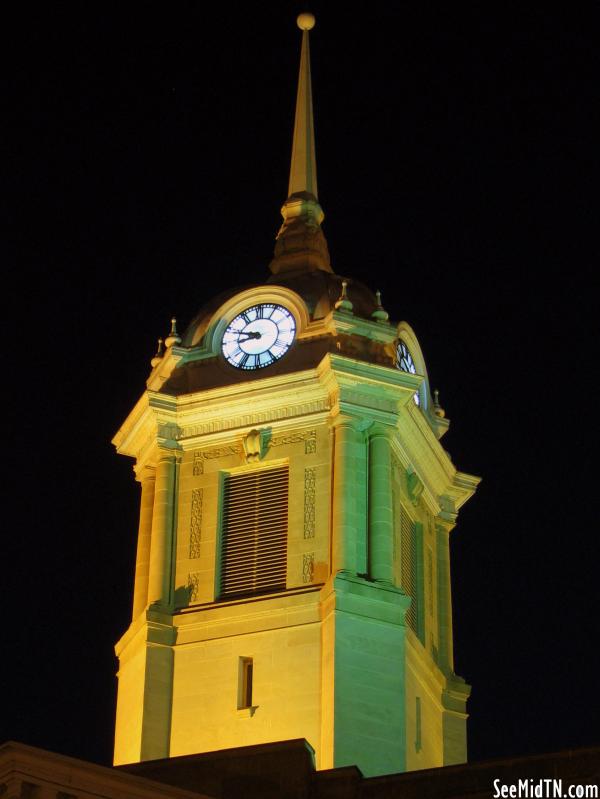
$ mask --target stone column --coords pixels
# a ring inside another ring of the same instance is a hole
[[[436,522],[437,578],[438,622],[439,652],[439,665],[444,673],[454,673],[453,651],[452,607],[451,598],[450,559],[449,550],[449,534],[453,526],[437,517]]]
[[[166,451],[161,454],[157,465],[152,524],[152,532],[148,592],[148,602],[161,604],[166,610],[170,606],[171,584],[171,568],[174,520],[175,480],[176,458],[174,454]]]
[[[334,426],[334,455],[332,533],[332,571],[334,575],[339,572],[356,573],[357,518],[356,509],[356,494],[357,490],[355,468],[355,460],[364,446],[362,434],[358,431],[352,419],[341,416],[336,419]]]
[[[369,538],[369,576],[376,581],[392,584],[394,576],[393,549],[394,533],[391,450],[389,431],[384,425],[376,424],[369,431]]]
[[[132,620],[136,619],[145,608],[148,602],[148,589],[153,512],[156,473],[154,467],[145,467],[142,471],[140,479],[141,485],[141,492],[140,511],[137,546]]]

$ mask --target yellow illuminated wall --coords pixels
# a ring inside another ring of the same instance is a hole
[[[131,626],[116,647],[120,661],[115,753],[116,764],[303,737],[313,746],[318,769],[355,764],[367,775],[460,762],[466,758],[465,704],[469,689],[453,674],[448,539],[457,507],[474,491],[474,480],[454,471],[431,428],[422,424],[423,411],[413,404],[414,378],[380,365],[364,365],[340,355],[326,357],[318,369],[173,398],[149,389],[115,440],[121,452],[135,454],[142,491],[134,612]],[[276,593],[221,601],[218,595],[224,475],[251,472],[282,463],[289,467],[289,505],[286,590]],[[403,569],[402,512],[420,532],[411,571],[418,597],[418,620],[411,623]],[[252,662],[252,706],[239,706],[241,662]]]

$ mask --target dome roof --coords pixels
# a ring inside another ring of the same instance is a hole
[[[281,273],[272,276],[263,284],[239,286],[221,293],[205,304],[191,322],[183,336],[182,346],[187,347],[199,344],[204,336],[216,311],[231,298],[244,291],[267,286],[280,286],[290,289],[299,295],[306,305],[311,321],[324,318],[333,310],[342,292],[342,280],[347,281],[347,295],[353,306],[353,315],[369,320],[377,307],[375,295],[368,287],[359,281],[320,270]]]

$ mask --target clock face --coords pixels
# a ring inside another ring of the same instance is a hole
[[[238,368],[252,370],[266,367],[283,356],[290,347],[295,337],[296,328],[294,316],[285,308],[279,305],[267,303],[255,305],[243,311],[231,321],[223,336],[222,343],[222,353],[229,363]]]
[[[403,341],[399,341],[397,348],[397,365],[400,370],[406,372],[413,374],[417,374],[416,368],[412,357],[406,345]],[[420,405],[420,398],[417,391],[413,396],[414,401],[416,405]]]

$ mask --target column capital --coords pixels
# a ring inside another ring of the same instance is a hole
[[[356,432],[363,432],[368,429],[372,422],[367,419],[351,416],[344,413],[338,412],[332,419],[331,425],[333,429],[340,427],[346,427],[350,428]]]
[[[374,421],[376,422],[371,422],[369,426],[366,430],[369,440],[377,437],[381,437],[389,439],[391,434],[394,429],[391,425],[387,425],[379,421]]]
[[[135,466],[134,469],[136,480],[142,484],[148,481],[155,480],[156,478],[156,467],[153,465],[145,464],[141,466]]]
[[[440,533],[438,534],[449,536],[450,532],[453,530],[456,525],[456,521],[452,521],[447,519],[442,516],[437,515],[434,520],[436,532]]]
[[[159,447],[157,451],[156,460],[156,466],[160,463],[169,463],[173,464],[179,462],[181,459],[181,453],[172,449],[164,447]]]

